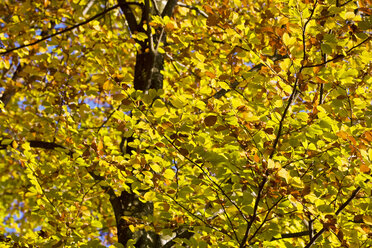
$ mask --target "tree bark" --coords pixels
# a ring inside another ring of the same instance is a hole
[[[155,248],[162,247],[160,236],[151,231],[147,231],[143,229],[133,234],[129,228],[129,224],[125,217],[133,217],[139,220],[144,216],[148,216],[153,215],[153,202],[148,202],[144,203],[139,200],[139,196],[133,192],[122,191],[120,196],[111,195],[110,201],[115,213],[117,228],[118,242],[126,246],[130,239],[135,239],[135,247],[142,248]],[[164,30],[156,30],[155,34],[151,34],[151,32],[147,32],[148,38],[144,41],[136,41],[142,47],[137,51],[133,84],[135,89],[146,92],[150,89],[159,89],[163,88],[163,76],[161,72],[164,67],[164,55],[157,52],[153,47],[158,45],[159,40],[165,41],[165,35]],[[145,1],[145,5],[141,6],[142,10],[142,15],[140,23],[137,23],[129,3],[124,0],[117,0],[127,20],[129,28],[132,33],[139,32],[145,32],[143,27],[150,18],[149,14],[157,12],[149,10],[149,1]],[[161,16],[171,16],[174,8],[177,1],[169,0]],[[131,148],[127,145],[127,153],[130,153]],[[132,136],[126,140],[133,139]]]

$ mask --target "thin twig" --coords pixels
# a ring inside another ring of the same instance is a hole
[[[209,174],[205,171],[201,165],[197,163],[187,156],[183,154],[180,150],[167,136],[163,135],[162,135],[164,139],[166,139],[169,144],[172,145],[173,148],[177,150],[177,152],[181,155],[187,160],[194,165],[199,168],[212,184],[216,186],[217,188],[228,200],[238,211],[245,221],[248,223],[250,222],[242,211],[237,205],[226,193],[219,184],[212,179]],[[152,122],[148,119],[146,115],[142,109],[136,108],[143,114],[144,114],[146,118],[152,129],[158,133],[159,133],[159,131]],[[127,95],[129,99],[133,100],[130,95]]]
[[[219,201],[220,204],[227,219],[230,224],[232,230],[234,234],[236,240],[239,244],[239,240],[235,230],[235,228],[230,218],[222,201]],[[219,195],[217,191],[216,190],[217,198],[218,199],[219,199]]]
[[[274,205],[270,207],[267,212],[264,219],[260,225],[255,231],[249,239],[248,242],[249,242],[255,237],[258,232],[263,226],[266,222],[270,213],[279,203],[284,197],[282,195],[278,201],[273,204]]]
[[[358,186],[352,193],[350,197],[341,205],[335,213],[336,216],[338,216],[343,210],[356,196],[361,189],[361,186]],[[324,232],[328,230],[326,227],[324,227],[319,231],[318,231],[304,248],[310,248],[315,242]],[[364,183],[368,183],[369,181],[369,179],[368,179],[364,181]]]
[[[44,37],[33,42],[28,44],[24,44],[20,46],[0,52],[0,55],[4,55],[17,50],[27,47],[32,46],[46,40],[58,35],[59,35],[72,30],[88,23],[104,15],[108,12],[119,7],[119,5],[115,5],[94,16],[82,22],[67,28],[63,29],[62,30],[50,35]]]
[[[108,122],[114,113],[120,109],[121,105],[119,105],[116,109],[112,111],[106,119],[98,128],[97,133],[99,133],[99,132],[104,125]]]
[[[257,215],[257,211],[259,203],[261,199],[261,195],[264,187],[267,181],[267,176],[264,176],[262,181],[259,187],[257,197],[256,197],[254,206],[253,213],[250,217],[250,220],[248,224],[247,225],[245,234],[241,243],[239,247],[241,248],[246,247],[246,244],[250,230],[253,224],[256,219]]]
[[[336,60],[344,58],[349,55],[352,50],[358,47],[372,39],[372,36],[370,36],[364,40],[351,48],[347,51],[346,50],[346,55],[342,54],[335,55],[333,58],[318,64],[310,65],[303,66],[303,68],[308,68],[319,67]]]
[[[277,134],[273,144],[272,150],[270,154],[269,158],[272,159],[275,153],[277,144],[278,144],[279,140],[280,139],[284,121],[288,112],[288,110],[290,106],[295,98],[295,96],[298,92],[297,91],[297,87],[302,70],[305,68],[304,64],[307,59],[306,48],[305,38],[306,34],[306,28],[312,17],[315,11],[318,1],[319,0],[316,0],[316,1],[312,10],[310,16],[306,22],[305,22],[302,33],[303,45],[303,62],[301,67],[296,76],[295,82],[294,83],[292,92],[284,111],[282,115],[281,119],[279,123],[279,126]]]
[[[188,9],[194,10],[198,13],[202,15],[203,17],[208,18],[208,14],[205,13],[205,12],[194,6],[189,5],[179,2],[177,2],[177,5],[181,7],[190,8]]]

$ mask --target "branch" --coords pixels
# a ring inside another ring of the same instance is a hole
[[[128,23],[129,29],[131,33],[136,33],[134,32],[138,31],[138,25],[135,17],[130,7],[128,2],[125,1],[127,0],[118,0],[118,3]],[[143,7],[141,4],[141,6],[143,12]]]
[[[294,100],[296,95],[300,92],[296,89],[298,84],[299,78],[303,69],[306,67],[303,64],[297,73],[296,74],[296,78],[294,83],[292,92],[281,118],[279,125],[279,127],[278,132],[274,141],[271,153],[269,157],[271,159],[272,159],[275,153],[276,147],[280,139],[284,121],[286,117],[288,110],[290,106]],[[318,0],[316,0],[310,15],[307,21],[305,22],[302,33],[303,45],[303,62],[307,61],[305,37],[306,35],[306,28],[312,17],[315,11],[316,5],[317,7]]]
[[[167,3],[164,8],[162,12],[162,15],[160,16],[164,17],[166,16],[171,17],[173,12],[173,10],[177,3],[177,0],[168,0]]]
[[[227,219],[228,220],[230,225],[235,237],[236,240],[239,244],[239,240],[235,230],[235,228],[230,218],[222,201],[220,200],[219,201],[219,202]],[[217,199],[221,199],[220,198],[218,193],[216,190]]]
[[[9,49],[3,52],[0,52],[0,55],[4,55],[17,50],[27,47],[32,46],[46,40],[58,35],[59,35],[72,30],[88,23],[104,15],[108,12],[118,7],[119,7],[119,5],[115,5],[111,7],[98,14],[82,22],[67,28],[63,29],[62,30],[50,35],[44,37],[33,42],[29,44],[25,44],[15,48]]]
[[[315,0],[317,1],[315,2],[313,8],[309,17],[305,23],[303,29],[303,58],[304,62],[306,59],[306,45],[305,38],[306,32],[306,28],[308,24],[311,20],[316,8],[318,1],[319,0]]]
[[[282,197],[284,196],[280,197],[280,199],[276,202],[268,209],[264,219],[260,225],[256,230],[253,235],[249,238],[248,242],[252,240],[256,235],[258,232],[263,226],[266,222],[270,213],[279,203],[284,197]]]
[[[179,2],[177,2],[177,5],[181,7],[190,8],[188,9],[194,10],[198,13],[202,15],[203,17],[208,18],[208,14],[205,13],[205,12],[194,6],[192,6]]]
[[[254,206],[253,213],[250,217],[250,221],[247,225],[246,231],[242,241],[239,247],[241,248],[246,247],[247,237],[248,239],[249,232],[257,216],[257,211],[259,203],[261,199],[261,195],[264,187],[267,181],[267,175],[264,175],[264,177],[259,187],[257,196],[255,200],[255,204]]]
[[[150,2],[149,0],[145,0],[145,5],[142,16],[146,22],[147,30],[147,36],[149,41],[149,45],[148,43],[151,52],[154,53],[154,41],[150,24]],[[151,83],[150,81],[148,85],[151,85]],[[151,81],[151,76],[149,78]],[[153,66],[152,67],[153,69]]]
[[[343,210],[356,196],[361,189],[361,186],[358,186],[352,193],[350,197],[341,205],[335,213],[336,216],[338,216]],[[328,228],[324,227],[320,230],[320,231],[316,233],[306,246],[303,248],[310,248],[315,242],[324,232],[328,230]],[[364,181],[364,183],[368,183],[369,181],[369,179],[368,179]]]
[[[40,141],[36,140],[29,140],[31,141],[26,141],[30,143],[30,147],[35,148],[41,148],[49,150],[55,150],[53,149],[58,148],[67,149],[67,148],[61,145],[57,144],[53,142]],[[11,144],[11,143],[7,145],[3,144],[0,144],[0,150],[2,150],[6,149],[7,146]]]
[[[281,234],[281,237],[279,238],[272,238],[271,241],[283,239],[288,238],[294,238],[308,235],[309,233],[309,231],[303,231],[301,232],[291,233]]]
[[[64,146],[57,144],[53,142],[40,141],[34,140],[30,140],[32,141],[27,141],[30,143],[30,147],[37,148],[41,148],[45,149],[54,150],[55,148],[59,148],[66,149]]]
[[[303,66],[303,68],[308,68],[319,67],[325,65],[330,62],[340,59],[344,58],[349,55],[352,50],[358,47],[372,39],[372,36],[370,36],[358,44],[351,48],[347,51],[346,50],[346,55],[342,54],[335,55],[333,58],[318,64],[310,65]]]
[[[2,101],[4,105],[4,107],[8,104],[11,99],[16,92],[16,88],[14,85],[10,84],[5,90],[2,96],[1,95],[0,101]],[[16,80],[18,77],[18,75],[22,70],[23,69],[20,63],[19,63],[11,79],[13,80],[11,81],[16,81]],[[1,109],[0,111],[1,113]]]
[[[217,99],[218,99],[222,97],[226,94],[232,90],[235,90],[239,83],[240,82],[236,81],[230,85],[230,89],[226,90],[227,89],[222,89],[215,93],[213,96],[206,98],[206,101],[213,97]],[[288,58],[288,56],[287,55],[281,56],[283,55],[275,55],[273,56],[267,56],[274,62],[282,60]],[[259,64],[258,64],[249,69],[248,72],[251,72],[258,71],[264,66],[266,66],[262,63],[261,63]],[[226,42],[221,42],[217,41],[218,43],[226,44],[224,43]],[[242,77],[242,78],[245,82],[246,79]],[[213,42],[217,42],[215,41],[213,41]]]
[[[180,238],[180,239],[184,238],[182,239],[187,239],[191,238],[194,234],[195,233],[188,231],[190,230],[186,230],[178,234],[176,234],[176,236],[165,244],[164,245],[162,248],[170,248],[174,246],[176,244],[175,239]]]
[[[206,227],[211,228],[211,229],[226,235],[232,239],[233,237],[226,232],[218,229],[217,228],[212,226],[212,225],[208,223],[199,216],[191,212],[191,210],[190,210],[177,201],[175,198],[170,195],[166,193],[164,194],[171,199],[179,206],[183,209],[191,216],[196,219],[197,219],[203,223]]]
[[[342,4],[339,4],[338,0],[336,3],[336,7],[342,7],[353,1],[354,0],[349,0],[344,3]]]
[[[274,141],[271,153],[269,157],[271,159],[272,159],[275,153],[276,147],[278,143],[281,136],[283,125],[285,119],[289,108],[292,103],[292,102],[295,97],[296,92],[297,94],[296,86],[297,88],[297,78],[293,87],[292,93],[290,97],[283,113],[280,121],[279,124],[278,132]]]
[[[153,7],[155,11],[156,15],[160,16],[161,14],[159,10],[159,8],[156,2],[156,0],[151,0]]]
[[[174,142],[170,140],[167,136],[160,134],[158,129],[157,129],[152,121],[148,119],[146,114],[143,109],[137,108],[142,114],[144,114],[147,119],[148,122],[153,130],[163,136],[166,141],[181,155],[188,161],[200,169],[202,172],[208,179],[217,189],[221,191],[222,195],[224,195],[231,204],[237,209],[239,213],[248,224],[250,222],[249,221],[245,215],[235,202],[231,199],[218,183],[212,179],[210,175],[203,169],[202,165],[201,165],[194,161],[189,157],[183,154],[180,150],[174,143]],[[127,96],[133,101],[134,101],[128,94]]]
[[[114,113],[120,109],[121,105],[119,105],[116,109],[112,111],[103,123],[98,127],[98,131],[96,132],[99,132],[102,128],[110,119]]]

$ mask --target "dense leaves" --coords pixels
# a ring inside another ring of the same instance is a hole
[[[0,242],[10,247],[179,247],[308,247],[368,247],[372,245],[371,163],[372,159],[372,88],[371,40],[372,16],[370,0],[349,1],[331,0],[209,1],[137,1],[27,1],[5,0],[0,5],[0,70],[1,74],[0,121],[0,217]]]

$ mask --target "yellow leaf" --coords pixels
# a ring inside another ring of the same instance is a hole
[[[155,192],[151,191],[149,191],[144,194],[144,199],[147,201],[152,201],[155,197]]]
[[[205,58],[205,56],[197,52],[195,52],[195,55],[197,59],[201,62],[204,62]]]
[[[163,174],[166,179],[173,179],[175,175],[175,172],[171,169],[166,169],[164,173],[165,174]]]
[[[124,99],[125,97],[125,95],[123,94],[115,94],[114,96],[113,94],[113,99],[116,101],[120,101]]]
[[[278,168],[279,166],[278,167],[279,164],[274,162],[272,159],[269,159],[268,162],[268,168],[271,169]]]
[[[16,141],[13,140],[12,143],[12,147],[15,149],[17,149],[18,145]]]
[[[103,88],[105,91],[109,91],[109,90],[113,89],[113,85],[110,80],[109,80],[105,81],[105,83],[103,84]]]
[[[363,218],[363,220],[366,224],[371,225],[372,225],[372,216],[364,215]]]
[[[289,176],[289,174],[287,170],[283,168],[278,171],[278,176],[279,176],[283,178],[288,182]]]
[[[97,83],[99,84],[105,82],[107,80],[107,76],[103,74],[97,74],[92,76],[92,81]]]
[[[161,172],[161,168],[158,164],[154,163],[153,163],[149,165],[151,166],[149,167],[153,168],[151,169],[155,171],[153,172],[160,173]]]

